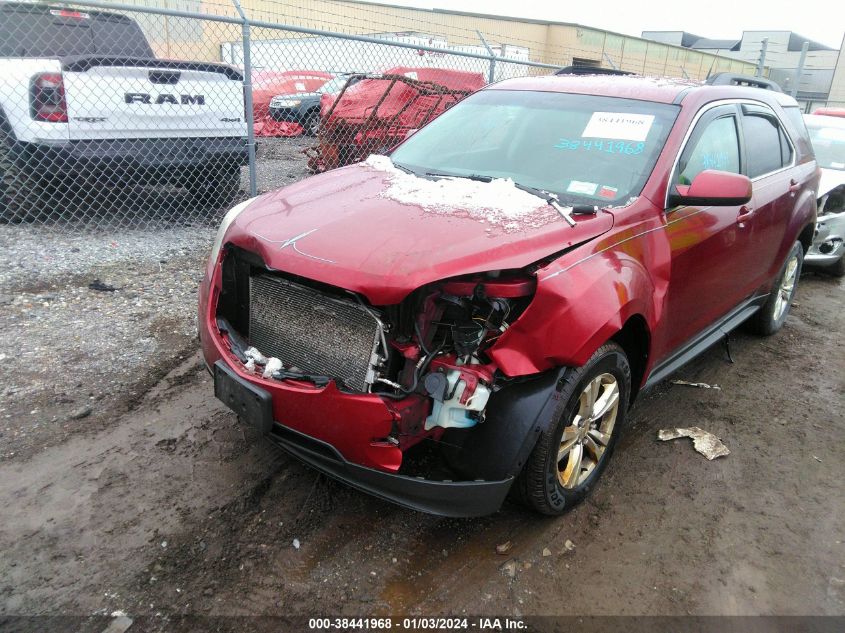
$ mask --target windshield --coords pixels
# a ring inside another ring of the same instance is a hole
[[[823,168],[845,170],[845,126],[829,127],[817,127],[808,123],[808,129],[818,165]]]
[[[617,204],[639,195],[664,144],[678,111],[676,106],[626,99],[562,93],[495,90],[485,90],[470,96],[417,132],[390,155],[394,163],[420,175],[437,174],[461,176],[509,178],[520,184],[552,192],[569,204]]]
[[[318,93],[323,94],[334,94],[340,91],[343,87],[347,80],[347,77],[340,76],[342,77],[336,77],[328,81],[315,91]]]

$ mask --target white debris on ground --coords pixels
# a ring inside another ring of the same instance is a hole
[[[679,379],[675,380],[671,380],[671,384],[688,386],[697,388],[701,388],[717,390],[721,390],[721,387],[717,384],[709,384],[701,382],[692,382],[684,380]]]
[[[390,185],[380,196],[405,204],[418,206],[429,212],[446,215],[467,215],[475,220],[500,227],[507,231],[515,231],[525,227],[538,227],[560,219],[559,214],[540,198],[517,188],[511,179],[493,179],[490,183],[462,178],[452,178],[446,177],[435,179],[422,178],[398,169],[387,156],[371,155],[362,164],[387,174]]]
[[[124,633],[133,625],[133,620],[127,616],[123,611],[115,611],[111,614],[114,618],[102,632],[103,633]]]
[[[729,450],[721,441],[717,436],[698,427],[692,427],[688,428],[662,429],[658,433],[658,439],[664,441],[687,437],[693,440],[695,450],[710,460],[730,454]]]

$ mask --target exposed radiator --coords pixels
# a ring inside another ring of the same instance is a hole
[[[249,340],[264,355],[278,357],[287,366],[294,365],[308,374],[333,377],[350,389],[364,392],[372,379],[371,364],[378,345],[379,333],[377,321],[365,308],[353,300],[338,299],[318,290],[292,282],[280,277],[267,274],[261,274],[250,277]]]

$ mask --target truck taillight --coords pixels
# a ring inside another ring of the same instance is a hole
[[[55,122],[68,122],[67,108],[62,73],[41,73],[34,76],[31,83],[30,96],[30,112],[33,119],[38,121]]]

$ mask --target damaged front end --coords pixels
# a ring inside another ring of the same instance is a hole
[[[819,197],[816,229],[813,243],[805,257],[805,263],[819,266],[825,266],[834,265],[845,257],[845,184],[840,184]]]
[[[273,404],[270,437],[311,465],[371,493],[417,509],[456,516],[484,515],[497,509],[522,464],[530,427],[545,408],[555,382],[541,385],[543,396],[527,402],[535,394],[509,386],[515,382],[502,374],[488,354],[502,334],[521,316],[536,291],[536,277],[521,271],[488,272],[432,283],[416,290],[397,305],[372,306],[356,293],[268,269],[256,254],[230,245],[223,255],[216,304],[208,306],[209,338],[214,339],[222,361],[243,381],[268,393]],[[424,483],[435,487],[409,493],[407,488],[418,488]],[[521,402],[520,421],[509,425]]]

